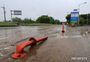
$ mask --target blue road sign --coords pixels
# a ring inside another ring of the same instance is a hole
[[[78,11],[74,11],[72,12],[71,13],[71,18],[70,19],[71,23],[78,23],[79,17],[79,12]]]

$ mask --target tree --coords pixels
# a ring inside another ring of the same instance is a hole
[[[90,14],[83,14],[79,16],[81,17],[85,20],[84,24],[90,25]]]
[[[50,23],[50,20],[48,16],[47,15],[43,15],[39,17],[38,17],[36,21],[36,22],[41,23]]]
[[[41,23],[48,23],[55,24],[54,18],[47,15],[43,15],[39,17],[38,17],[36,21],[36,22]]]
[[[26,24],[35,23],[35,21],[34,21],[30,18],[31,19],[26,18],[22,21]]]
[[[66,17],[68,24],[70,24],[70,19],[71,15],[69,13]]]
[[[16,17],[11,20],[15,23],[22,23],[22,22],[21,18]]]
[[[56,19],[55,22],[55,24],[60,24],[60,21]]]
[[[85,20],[83,17],[80,17],[79,22],[80,25],[84,25],[86,21]]]
[[[51,24],[55,24],[55,21],[53,17],[49,17],[50,21]]]

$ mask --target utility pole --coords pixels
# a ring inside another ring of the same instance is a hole
[[[4,16],[4,22],[6,22],[6,15],[5,6],[1,7],[3,8]]]
[[[12,18],[13,13],[12,15],[13,10],[10,10],[11,14],[11,23],[13,21]]]

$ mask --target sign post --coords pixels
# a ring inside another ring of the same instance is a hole
[[[79,13],[77,9],[73,9],[75,10],[72,12],[71,11],[71,16],[70,20],[71,24],[74,23],[78,23],[79,19]]]
[[[22,15],[22,11],[20,10],[14,10],[13,13],[14,11],[14,15]]]
[[[12,20],[12,15],[22,15],[22,11],[20,10],[13,10],[9,11],[11,12],[11,22]]]

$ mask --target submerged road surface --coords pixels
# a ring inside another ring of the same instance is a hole
[[[65,26],[65,31],[67,32],[63,33],[61,31],[61,26],[40,26],[30,27],[22,26],[20,27],[13,28],[7,29],[9,28],[5,29],[0,28],[1,29],[0,32],[0,56],[1,54],[0,59],[1,57],[0,61],[5,62],[90,62],[90,33],[86,31],[90,31],[90,27],[77,27],[73,28]],[[48,40],[44,41],[44,42],[39,44],[34,47],[30,48],[30,47],[25,48],[25,51],[29,52],[28,53],[28,55],[24,57],[17,60],[11,58],[12,51],[13,52],[15,52],[15,45],[21,43],[23,43],[19,40],[22,40],[22,38],[24,43],[29,37],[36,37],[34,38],[45,37],[43,36],[47,36],[49,37]],[[9,53],[11,54],[8,54]]]

